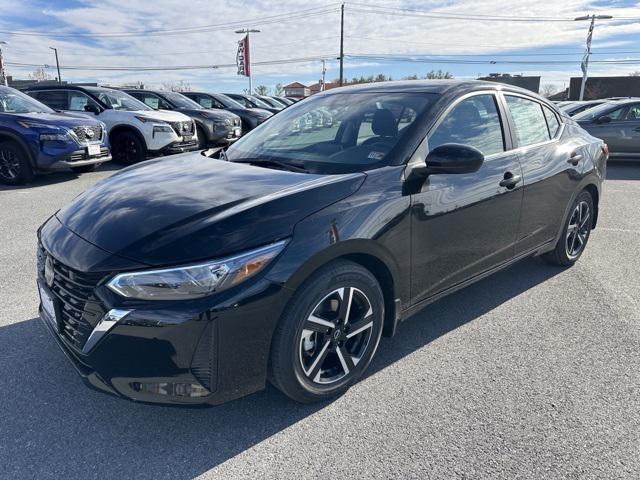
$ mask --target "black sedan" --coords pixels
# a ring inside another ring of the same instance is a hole
[[[191,99],[177,92],[167,91],[157,91],[137,89],[123,90],[130,95],[136,98],[155,110],[176,110],[192,118],[196,124],[199,148],[204,148],[208,146],[226,145],[240,138],[242,130],[240,117],[232,112],[210,109],[206,109]]]
[[[240,116],[242,123],[242,130],[243,134],[251,130],[274,114],[272,112],[259,108],[248,108],[223,94],[216,93],[196,92],[183,92],[183,95],[191,99],[204,108],[225,110]]]
[[[282,106],[274,107],[257,96],[245,94],[231,93],[225,93],[225,95],[239,103],[247,108],[258,108],[263,109],[275,114],[282,110]]]
[[[362,376],[377,351],[381,335],[393,336],[402,320],[429,303],[527,257],[538,255],[559,266],[572,266],[583,253],[596,222],[607,155],[607,147],[542,98],[518,88],[494,83],[413,81],[339,88],[314,96],[281,112],[212,159],[195,152],[129,167],[90,188],[49,219],[38,231],[39,247],[38,283],[43,323],[88,384],[104,392],[139,401],[182,404],[216,404],[259,391],[269,381],[293,399],[303,402],[324,400],[344,392]],[[298,119],[320,110],[332,111],[332,126],[318,130],[291,131]]]

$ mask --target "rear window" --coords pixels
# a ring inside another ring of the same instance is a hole
[[[551,137],[547,126],[547,122],[540,103],[521,97],[506,95],[505,97],[515,125],[516,135],[519,147],[532,145],[550,140]]]

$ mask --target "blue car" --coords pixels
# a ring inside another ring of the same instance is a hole
[[[0,182],[16,185],[30,182],[36,173],[69,168],[77,172],[86,172],[94,170],[101,163],[111,160],[110,152],[104,123],[83,115],[75,116],[57,113],[52,109],[32,98],[12,88],[0,86]]]

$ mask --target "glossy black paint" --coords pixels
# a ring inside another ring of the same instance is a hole
[[[394,333],[398,320],[418,308],[525,256],[552,250],[573,199],[586,187],[598,200],[606,162],[601,143],[563,115],[563,128],[556,140],[519,149],[501,91],[532,95],[513,87],[481,82],[408,82],[352,87],[345,91],[422,91],[440,94],[430,111],[411,128],[411,134],[392,163],[367,172],[341,175],[312,175],[226,162],[192,153],[132,166],[95,185],[50,219],[39,231],[40,241],[52,257],[78,271],[103,275],[94,293],[105,311],[116,308],[133,309],[87,356],[74,351],[56,336],[60,344],[90,386],[138,401],[181,403],[219,403],[259,390],[265,386],[272,335],[282,311],[298,286],[321,266],[337,258],[348,258],[369,268],[380,281],[385,295],[385,333]],[[103,285],[117,272],[213,259],[278,240],[289,239],[284,251],[259,275],[230,289],[196,301],[150,302],[125,300]],[[428,134],[444,113],[461,95],[487,91],[499,96],[507,151],[486,157],[478,171],[459,174],[421,174],[428,151]],[[213,370],[209,396],[195,400],[146,394],[131,389],[130,382],[150,380],[177,382],[199,381],[194,363],[197,351],[205,340]],[[583,157],[575,164],[569,160],[576,151]],[[505,178],[517,178],[515,182],[503,184]]]
[[[211,104],[211,108],[215,108],[228,111],[237,115],[242,119],[242,133],[244,134],[251,130],[271,116],[273,113],[263,109],[255,108],[246,108],[238,104],[239,108],[235,108],[227,106],[223,103],[224,98],[221,98],[221,94],[214,94],[202,92],[183,92],[184,95],[202,105],[203,100],[207,102],[206,105]]]

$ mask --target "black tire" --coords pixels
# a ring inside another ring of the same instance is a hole
[[[13,185],[21,185],[33,181],[34,177],[34,173],[27,154],[19,144],[13,141],[0,142],[0,181],[6,184]]]
[[[144,161],[146,156],[145,147],[143,143],[135,133],[128,131],[125,131],[115,134],[111,140],[112,157],[115,162],[128,165]]]
[[[371,272],[356,263],[345,261],[336,261],[317,271],[298,288],[285,310],[275,331],[271,350],[269,376],[271,383],[293,400],[304,403],[323,401],[342,394],[360,378],[370,363],[377,349],[382,332],[384,315],[384,298],[378,282]],[[350,310],[348,324],[340,320],[346,310]],[[334,328],[316,322],[318,321],[333,324]]]
[[[543,257],[546,261],[552,264],[566,267],[571,266],[580,258],[586,247],[592,229],[595,211],[592,195],[587,191],[582,191],[578,196],[572,205],[567,219],[563,228],[562,233],[553,251],[544,254]]]
[[[102,164],[98,163],[97,164],[93,164],[80,166],[76,167],[71,167],[71,170],[77,173],[87,173],[95,171],[95,170]]]
[[[207,148],[209,142],[208,141],[204,130],[199,126],[196,127],[196,128],[198,139],[198,149],[199,149],[203,150]]]

